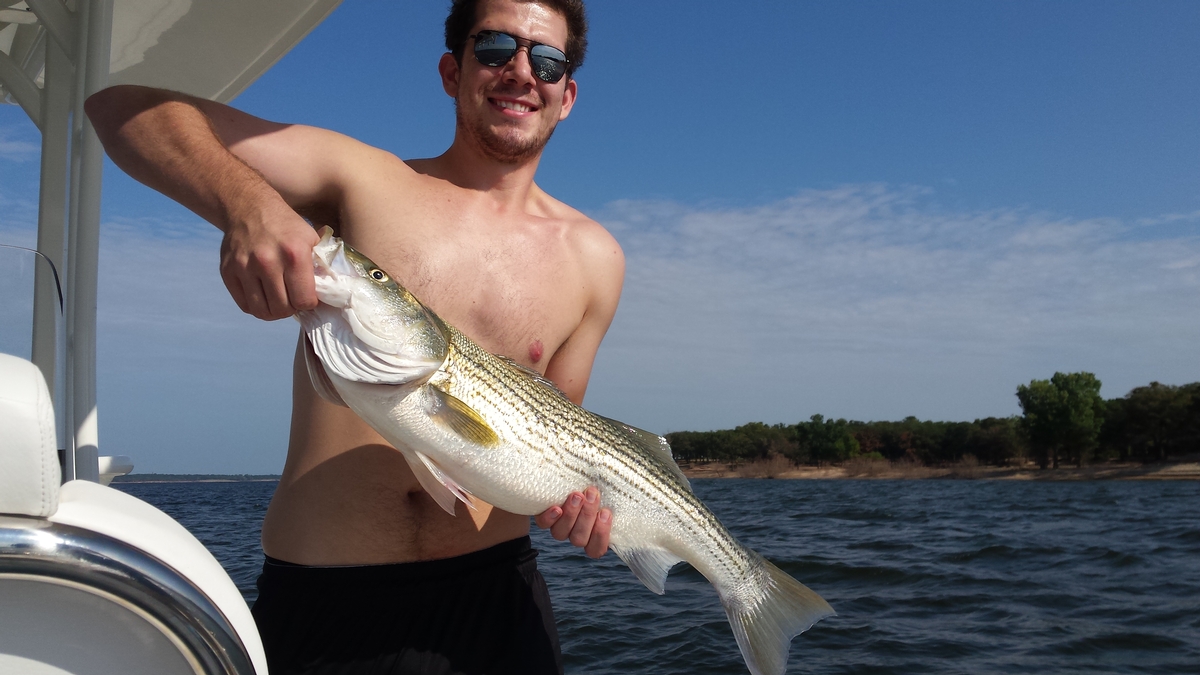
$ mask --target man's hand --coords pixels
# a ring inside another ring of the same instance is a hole
[[[111,159],[134,178],[180,203],[225,232],[221,253],[220,273],[233,299],[243,311],[261,319],[272,320],[288,317],[298,311],[317,307],[312,265],[312,249],[319,239],[315,231],[289,204],[324,205],[331,192],[331,157],[340,157],[346,144],[339,136],[262,120],[220,104],[169,91],[122,84],[90,95],[84,107]]]
[[[535,523],[542,528],[549,528],[552,536],[559,541],[569,539],[572,544],[582,548],[589,557],[599,558],[607,551],[612,523],[612,515],[610,509],[599,509],[600,499],[599,490],[590,486],[584,493],[575,492],[568,496],[561,507],[555,506],[535,517]]]
[[[253,226],[240,223],[229,227],[221,246],[220,274],[229,292],[242,311],[264,320],[276,320],[291,316],[298,311],[314,309],[317,303],[312,265],[312,249],[320,239],[313,228],[280,199],[274,213],[257,218],[258,222]]]

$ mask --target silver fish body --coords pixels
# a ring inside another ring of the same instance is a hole
[[[834,611],[822,598],[737,541],[694,494],[663,438],[581,409],[537,373],[489,353],[437,317],[369,261],[326,231],[313,253],[320,307],[298,315],[308,338],[309,370],[319,394],[348,406],[404,454],[422,486],[452,515],[456,498],[470,505],[475,497],[506,511],[533,516],[562,501],[566,494],[596,485],[613,516],[610,547],[651,591],[662,594],[669,569],[685,560],[715,585],[749,670],[756,675],[783,674],[791,639]]]

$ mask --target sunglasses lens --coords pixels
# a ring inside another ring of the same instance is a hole
[[[510,60],[517,50],[517,44],[514,38],[506,34],[500,33],[480,33],[476,39],[474,52],[477,59],[483,66],[496,67],[504,65]]]
[[[511,60],[518,49],[518,42],[514,37],[504,33],[489,31],[480,31],[475,37],[474,55],[479,63],[489,67],[501,67]],[[567,68],[566,54],[556,48],[542,44],[533,44],[529,49],[529,57],[534,75],[546,83],[555,83],[563,77]]]
[[[530,51],[530,60],[535,76],[548,83],[554,83],[560,80],[565,73],[567,64],[565,55],[557,49],[546,45],[534,45]]]

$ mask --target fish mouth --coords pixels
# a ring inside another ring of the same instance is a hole
[[[320,230],[321,239],[313,248],[313,269],[317,295],[320,302],[336,307],[343,308],[349,306],[350,296],[346,285],[340,281],[346,277],[355,277],[359,276],[346,255],[345,245],[340,238],[335,237],[332,228],[325,226]]]
[[[313,255],[314,273],[331,273],[334,261],[339,255],[344,258],[344,248],[342,242],[335,237],[332,228],[324,225],[319,232],[321,237],[319,242],[314,246]]]

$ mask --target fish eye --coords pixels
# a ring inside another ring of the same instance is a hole
[[[377,268],[373,268],[369,273],[372,278],[378,281],[385,282],[388,280],[388,275],[384,272]]]

